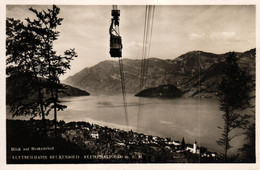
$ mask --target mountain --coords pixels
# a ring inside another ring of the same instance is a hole
[[[90,94],[88,92],[75,87],[73,87],[69,85],[63,84],[63,85],[66,89],[66,93],[68,94],[61,94],[58,96],[63,97],[67,97],[68,95],[71,96],[89,96]]]
[[[164,60],[156,58],[149,58],[148,63],[148,72],[146,84],[145,88],[151,88],[169,84],[173,85],[184,93],[183,96],[188,97],[192,96],[195,97],[199,95],[203,97],[212,97],[216,91],[216,86],[222,76],[221,71],[222,63],[229,53],[217,54],[200,51],[192,51],[173,59],[168,59]],[[119,66],[118,61],[107,60],[99,63],[95,66],[84,69],[74,75],[67,78],[64,83],[80,88],[94,94],[98,94],[121,93],[121,88]],[[141,60],[127,59],[123,59],[126,88],[126,92],[134,94],[139,92],[139,86],[141,69]],[[236,52],[239,62],[239,66],[248,69],[248,71],[251,75],[255,75],[255,49],[250,50],[242,53]]]
[[[134,96],[145,97],[162,97],[173,98],[180,97],[182,96],[182,92],[173,85],[160,85],[160,86],[152,88],[149,88],[141,91]]]
[[[20,77],[16,77],[12,78],[8,77],[6,79],[6,98],[7,104],[12,103],[13,99],[16,98],[16,99],[18,98],[21,100],[26,101],[31,100],[35,100],[37,99],[37,95],[34,92],[33,88],[30,83],[30,79],[26,80],[25,77],[18,76]],[[67,94],[62,94],[64,93],[59,94],[59,97],[74,96],[86,96],[90,95],[89,93],[83,90],[73,87],[69,85],[63,84],[66,90],[65,90]],[[27,86],[26,86],[20,87],[22,86],[18,85],[20,81],[25,81],[28,83]],[[23,91],[23,93],[20,92]],[[25,93],[26,95],[26,96],[24,95]]]

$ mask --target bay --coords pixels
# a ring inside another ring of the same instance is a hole
[[[217,145],[216,141],[221,135],[221,129],[218,129],[217,126],[223,126],[222,114],[219,110],[218,101],[214,99],[186,98],[165,99],[163,98],[141,98],[128,94],[127,97],[127,116],[125,115],[124,106],[122,95],[111,95],[71,97],[62,98],[63,104],[67,105],[67,109],[58,112],[58,120],[64,120],[65,122],[76,121],[84,121],[103,126],[125,130],[131,130],[148,135],[163,137],[168,137],[174,140],[181,141],[183,137],[186,143],[192,144],[195,140],[198,144],[198,146],[202,146],[213,152],[221,153],[223,149]],[[234,140],[230,143],[235,146],[235,147],[229,151],[231,155],[243,144],[243,139],[241,136],[239,140]],[[48,119],[53,119],[53,113],[47,116]],[[129,126],[126,125],[126,117],[128,118]],[[9,113],[6,118],[11,118]]]
[[[216,140],[220,137],[221,130],[216,127],[220,126],[224,123],[221,117],[222,113],[218,109],[218,102],[213,99],[183,98],[170,99],[156,98],[140,98],[129,94],[127,97],[127,106],[129,126],[126,126],[126,117],[123,102],[122,95],[102,96],[66,97],[68,98],[63,98],[64,104],[68,106],[67,109],[59,114],[59,119],[67,121],[87,121],[92,123],[119,129],[131,130],[150,135],[164,137],[169,137],[175,140],[181,141],[184,136],[186,143],[192,143],[197,140],[199,146],[203,146],[212,151],[220,152],[223,150],[216,144]]]

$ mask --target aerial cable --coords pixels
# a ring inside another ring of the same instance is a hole
[[[147,55],[147,58],[145,70],[146,71],[145,74],[144,84],[146,84],[147,77],[148,73],[148,67],[149,61],[148,59],[150,55],[151,43],[152,36],[152,32],[154,17],[155,6],[153,5],[154,6],[150,6],[152,10],[152,12],[151,16],[152,14],[151,18],[152,16],[151,22],[149,38]]]
[[[146,47],[145,49],[146,44],[146,40],[147,24],[147,18],[148,10],[148,6],[146,6],[145,15],[145,21],[144,30],[143,43],[142,56],[141,65],[141,69],[140,84],[140,89],[144,88],[143,87],[143,83],[144,71],[144,61],[145,63],[144,59],[145,57],[145,53]]]
[[[144,33],[143,50],[142,60],[141,73],[142,71],[141,78],[141,87],[144,88],[146,83],[148,70],[148,59],[150,54],[151,42],[152,32],[153,22],[155,6],[153,6],[149,5],[146,9],[148,8],[146,15],[145,29]]]
[[[142,54],[141,67],[140,86],[140,91],[143,90],[146,85],[146,83],[148,72],[148,60],[150,53],[151,42],[153,23],[154,18],[155,6],[153,5],[146,5],[145,16],[144,34],[143,39],[143,47]],[[139,131],[139,129],[140,123],[142,119],[142,115],[144,102],[144,99],[141,95],[139,99],[139,104],[137,122],[137,131]]]
[[[127,104],[126,96],[125,83],[124,73],[123,69],[124,71],[123,66],[123,62],[121,58],[119,58],[119,66],[120,72],[121,82],[121,86],[122,90],[123,100],[125,115],[126,126],[128,127],[129,125],[128,115]]]
[[[115,10],[117,10],[117,5],[112,5],[112,9]]]
[[[147,30],[148,26],[147,21],[148,23],[148,14],[149,12],[148,8],[149,8],[146,4],[145,15],[144,29],[143,42],[142,56],[141,63],[141,67],[140,84],[140,91],[143,90],[144,84],[144,76],[145,60],[146,49],[147,41],[146,43],[147,39]],[[137,131],[139,131],[139,128],[140,122],[142,118],[143,106],[142,107],[144,100],[142,96],[140,96],[139,99],[138,115],[137,120]]]
[[[111,57],[118,58],[119,60],[119,66],[120,76],[121,86],[123,98],[123,102],[125,114],[125,119],[127,128],[129,126],[128,115],[127,106],[126,95],[125,82],[123,65],[122,54],[122,43],[119,28],[119,22],[120,10],[117,9],[117,5],[112,5],[112,9],[111,16],[112,14],[111,24],[109,29],[110,37],[110,53]]]

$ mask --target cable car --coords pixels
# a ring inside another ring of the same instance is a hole
[[[122,56],[122,40],[120,35],[119,34],[119,22],[120,10],[114,9],[111,13],[112,16],[111,23],[109,31],[110,35],[110,49],[109,54],[110,52],[111,57],[117,58],[121,58]]]
[[[116,37],[111,36],[110,39],[110,53],[111,57],[116,57],[114,58],[118,57],[122,57],[122,47],[121,36],[114,36]]]

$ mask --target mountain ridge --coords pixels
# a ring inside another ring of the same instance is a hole
[[[17,85],[20,80],[21,77],[11,77],[13,78],[7,77],[6,80],[6,101],[7,105],[9,105],[14,102],[13,101],[13,100],[17,100],[17,98],[20,98],[21,101],[33,100],[37,100],[37,96],[38,96],[33,89],[33,88],[29,82],[29,85],[27,86],[23,86]],[[62,83],[62,84],[65,89],[63,90],[67,93],[61,93],[60,92],[59,97],[63,97],[74,96],[72,97],[79,96],[88,96],[90,95],[88,92],[72,86],[65,84]],[[46,93],[46,89],[44,89],[43,92],[45,93],[45,97],[49,96],[51,95]],[[19,93],[22,91],[26,91],[26,93],[25,94]],[[21,78],[24,79],[26,78]]]
[[[199,93],[205,97],[212,97],[216,90],[216,84],[222,76],[221,75],[221,64],[229,53],[217,54],[200,51],[190,51],[174,59],[169,59],[149,58],[148,63],[148,72],[146,84],[145,88],[150,88],[157,87],[161,85],[172,84],[182,91],[185,92],[184,97],[197,97]],[[79,72],[69,77],[63,81],[64,83],[87,91],[93,94],[100,94],[121,93],[121,87],[118,63],[117,61],[105,60],[91,67],[86,67]],[[123,59],[126,89],[127,92],[134,94],[140,91],[139,86],[141,69],[141,60],[135,59]],[[239,64],[242,68],[247,67],[250,74],[255,75],[255,48],[244,52],[235,52],[239,60]],[[199,75],[202,76],[198,85]],[[200,84],[201,88],[198,88]],[[200,92],[197,91],[200,89]]]

